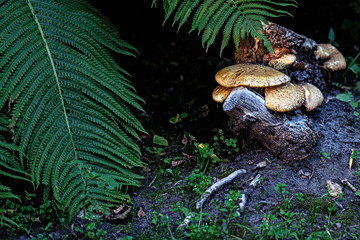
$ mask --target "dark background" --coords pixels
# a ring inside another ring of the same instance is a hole
[[[172,28],[172,17],[164,24],[164,12],[160,0],[158,0],[158,8],[151,7],[151,0],[145,1],[135,1],[91,0],[92,4],[109,18],[119,30],[122,39],[134,46],[139,52],[136,58],[119,56],[117,60],[120,66],[127,70],[132,76],[130,79],[137,90],[138,94],[145,100],[144,108],[146,113],[137,115],[148,131],[164,131],[156,128],[173,127],[169,122],[170,118],[184,112],[191,115],[191,120],[204,114],[205,108],[210,109],[209,118],[204,118],[204,122],[199,121],[192,123],[185,121],[181,122],[189,126],[186,130],[196,131],[202,129],[205,125],[209,128],[214,127],[221,121],[226,119],[219,105],[213,102],[210,95],[217,85],[214,79],[215,73],[223,67],[231,64],[235,48],[231,41],[220,56],[221,33],[217,36],[217,40],[206,52],[201,43],[201,37],[195,32],[189,33],[192,18],[178,31],[176,23]],[[355,57],[359,50],[359,43],[360,15],[356,11],[360,11],[360,5],[358,10],[349,4],[356,1],[314,1],[298,1],[298,8],[290,7],[285,9],[294,16],[287,16],[274,19],[268,19],[301,34],[313,39],[319,43],[328,41],[328,34],[331,27],[335,33],[335,41],[339,46],[339,50],[347,57]],[[203,132],[198,134],[204,136]]]

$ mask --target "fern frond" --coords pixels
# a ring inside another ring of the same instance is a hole
[[[11,220],[11,219],[5,209],[5,211],[1,209],[0,210],[0,227],[15,227],[20,228],[20,226],[15,221]],[[0,203],[2,203],[1,200],[4,199],[4,200],[9,199],[16,199],[20,201],[20,198],[12,193],[10,188],[5,186],[0,183]]]
[[[240,40],[239,35],[243,38],[244,36],[249,35],[260,40],[264,41],[264,45],[272,52],[272,47],[266,36],[259,32],[262,28],[262,22],[267,23],[266,19],[280,17],[286,15],[292,15],[287,11],[282,8],[296,7],[296,0],[232,0],[207,0],[200,2],[200,0],[177,0],[175,1],[169,0],[163,5],[166,15],[165,20],[168,20],[170,14],[175,11],[173,25],[178,22],[180,28],[189,18],[193,14],[193,18],[190,31],[198,30],[198,34],[202,34],[202,45],[208,50],[209,46],[213,44],[218,34],[222,31],[222,40],[220,48],[220,55],[226,46],[227,46],[232,34],[235,46],[237,46]],[[153,0],[154,5],[157,0]]]
[[[10,123],[15,131],[14,143],[20,147],[22,156],[26,158],[32,182],[36,188],[41,184],[47,186],[43,198],[54,197],[60,205],[64,203],[73,215],[79,208],[79,202],[91,204],[91,198],[97,199],[100,191],[113,202],[124,201],[128,196],[120,192],[100,189],[97,183],[105,181],[100,179],[90,180],[91,184],[85,184],[88,174],[84,169],[106,176],[110,182],[117,182],[118,186],[139,186],[139,176],[131,172],[131,168],[141,166],[139,147],[134,143],[133,138],[138,138],[138,132],[146,132],[130,109],[144,111],[139,103],[143,101],[136,93],[128,78],[129,74],[117,64],[109,51],[128,56],[134,56],[136,49],[120,39],[118,31],[106,18],[84,0],[71,1],[61,0],[1,0],[0,5],[0,100],[1,108],[6,109],[9,101],[13,103],[10,113],[11,119]],[[89,193],[84,197],[83,192]]]

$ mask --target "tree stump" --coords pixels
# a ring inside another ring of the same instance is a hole
[[[312,153],[321,136],[320,132],[314,130],[311,126],[312,123],[308,116],[299,109],[289,113],[277,113],[267,109],[265,105],[263,89],[250,89],[246,87],[238,87],[232,91],[223,104],[223,109],[230,117],[229,125],[231,130],[238,136],[244,138],[244,136],[259,141],[276,156],[286,162],[300,161],[309,157]],[[273,48],[274,52],[270,53],[266,48],[263,43],[250,37],[241,40],[234,55],[234,59],[236,63],[251,63],[268,65],[271,60],[279,58],[285,54],[292,54],[296,56],[296,62],[280,71],[288,75],[293,83],[308,82],[320,88],[325,96],[325,88],[330,79],[330,71],[323,67],[324,60],[316,58],[314,51],[317,50],[317,43],[313,40],[286,28],[271,22],[268,25],[263,24],[263,28],[262,32],[267,36]]]
[[[257,139],[276,156],[285,161],[285,162],[300,161],[310,156],[321,135],[321,133],[312,129],[308,118],[300,113],[295,113],[291,115],[280,114],[276,115],[265,107],[265,100],[260,94],[246,87],[238,87],[232,91],[223,104],[223,110],[230,116],[230,120],[229,124],[232,131],[238,136],[248,136],[253,139]]]

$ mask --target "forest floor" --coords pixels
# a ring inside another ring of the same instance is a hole
[[[349,164],[352,153],[360,151],[360,118],[353,115],[353,110],[349,104],[336,100],[336,95],[345,92],[340,88],[328,86],[323,104],[313,112],[307,113],[300,109],[309,119],[314,130],[320,131],[322,135],[311,156],[300,162],[286,164],[271,154],[265,147],[254,141],[243,139],[234,145],[227,145],[226,142],[234,142],[234,137],[227,127],[228,116],[223,111],[221,105],[213,102],[210,95],[215,84],[212,79],[199,81],[202,77],[183,76],[178,72],[178,79],[170,79],[165,85],[162,79],[148,79],[154,83],[151,88],[144,88],[139,91],[141,96],[146,96],[145,113],[138,115],[149,134],[140,136],[142,141],[138,143],[142,150],[142,160],[147,166],[139,170],[139,174],[143,176],[142,187],[130,190],[133,206],[126,218],[122,220],[112,221],[101,218],[95,221],[97,227],[89,229],[91,221],[76,218],[66,227],[56,223],[43,235],[39,235],[44,228],[34,228],[34,233],[16,237],[15,239],[206,239],[274,239],[360,239],[360,199],[349,187],[342,184],[341,180],[347,179],[356,189],[360,189],[360,152],[356,157],[353,153],[353,162],[351,170]],[[238,169],[243,169],[247,171],[215,193],[200,211],[195,209],[195,205],[204,189]],[[327,179],[341,186],[343,193],[337,197],[330,197],[326,185]],[[188,227],[177,229],[189,211],[195,214]],[[246,202],[244,211],[240,212],[237,207],[241,201],[238,192],[246,194]],[[257,175],[261,176],[255,187],[248,186]],[[198,59],[199,63],[205,63],[208,67],[213,65],[209,59]],[[220,159],[214,162],[210,155],[213,151]],[[196,146],[200,143],[206,144],[205,151]],[[169,62],[167,66],[179,67],[176,63]],[[154,67],[145,62],[143,66]],[[83,228],[84,232],[73,230]],[[355,95],[355,100],[359,99],[360,95]],[[226,60],[219,64],[227,65]],[[167,78],[167,73],[161,76]]]

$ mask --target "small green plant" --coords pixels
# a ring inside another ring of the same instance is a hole
[[[216,153],[219,154],[226,153],[229,155],[231,155],[234,151],[235,153],[239,152],[240,148],[237,145],[237,138],[226,138],[224,131],[221,129],[218,130],[218,135],[213,138],[214,141],[213,145],[216,150]]]
[[[326,161],[331,159],[330,154],[329,154],[326,152],[320,152],[319,155],[322,161],[323,161],[323,164],[325,167]]]
[[[352,92],[344,92],[346,93],[338,94],[336,97],[336,99],[341,100],[339,101],[345,102],[349,104],[353,111],[353,115],[355,116],[359,116],[359,112],[358,112],[357,108],[360,102],[360,100],[355,100],[354,96]]]
[[[224,203],[224,207],[220,209],[220,210],[224,216],[225,216],[223,220],[226,225],[227,225],[233,220],[234,220],[241,216],[239,206],[238,207],[237,202],[242,196],[241,192],[240,192],[232,190],[228,193],[226,194]]]
[[[21,204],[17,202],[10,199],[6,199],[1,206],[0,213],[6,213],[6,217],[10,219],[11,225],[6,225],[6,232],[11,236],[15,234],[21,233],[25,233],[29,234],[32,230],[35,223],[40,223],[40,222],[44,225],[38,229],[42,232],[43,237],[52,230],[53,226],[53,222],[56,218],[54,208],[51,201],[46,201],[39,206],[32,205],[35,200],[36,202],[36,198],[35,194],[29,193],[25,191],[26,193],[24,201]],[[41,233],[37,238],[44,239],[46,238],[40,238]]]
[[[275,191],[281,195],[283,201],[282,204],[282,209],[289,210],[291,207],[290,203],[291,199],[289,196],[290,193],[286,190],[286,186],[288,185],[282,183],[278,183],[275,187]]]
[[[86,239],[93,240],[95,239],[104,240],[106,236],[107,232],[107,231],[97,227],[97,223],[95,222],[85,223],[82,227],[75,226],[74,229],[76,232],[76,237],[79,239]]]
[[[211,177],[207,176],[202,172],[198,169],[194,169],[189,176],[185,178],[184,183],[185,184],[187,184],[197,196],[199,196],[204,193],[205,190],[210,186],[211,182]]]
[[[184,119],[188,117],[188,113],[184,112],[180,114],[177,113],[176,116],[172,117],[169,119],[169,123],[174,124],[176,124],[180,122]]]
[[[220,160],[216,154],[215,156],[214,148],[212,147],[207,143],[204,144],[202,143],[196,145],[196,150],[194,151],[198,153],[197,158],[198,165],[201,170],[202,168],[205,173],[210,161],[213,163],[215,163],[219,160]]]
[[[346,69],[342,75],[342,79],[343,77],[345,84],[346,82],[350,72],[354,75],[352,76],[351,76],[354,86],[350,92],[350,90],[343,93],[337,95],[336,98],[340,101],[345,102],[349,104],[353,111],[353,116],[359,116],[358,105],[359,107],[360,100],[356,100],[354,96],[356,91],[360,91],[360,63],[358,63],[358,60],[360,56],[360,53],[353,58],[350,58],[350,60],[347,65],[348,65]]]
[[[162,239],[163,234],[172,238],[169,239],[175,239],[173,235],[173,233],[170,227],[170,224],[171,218],[167,216],[157,212],[158,211],[154,211],[150,214],[152,215],[151,222],[155,227],[154,231],[153,232],[154,235],[152,239]],[[164,232],[165,230],[165,234]]]
[[[232,190],[226,194],[224,203],[220,204],[218,199],[213,202],[217,211],[214,217],[208,213],[202,211],[198,212],[191,212],[188,208],[184,207],[182,203],[178,202],[175,206],[171,211],[174,212],[179,212],[181,219],[189,218],[189,223],[186,227],[186,231],[180,231],[189,239],[195,240],[200,239],[221,239],[221,237],[228,237],[229,233],[226,226],[232,221],[236,220],[240,215],[240,210],[237,204],[239,199],[242,196],[240,192]],[[176,223],[181,224],[181,220]]]

